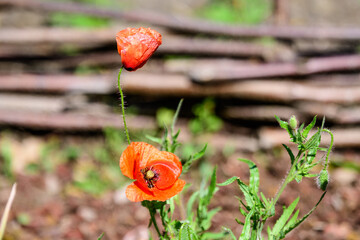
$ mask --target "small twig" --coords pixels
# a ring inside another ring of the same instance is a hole
[[[3,215],[1,219],[0,226],[0,240],[2,240],[4,235],[5,230],[8,218],[10,210],[16,194],[16,189],[17,185],[18,184],[14,183],[8,200],[6,205],[5,208]]]

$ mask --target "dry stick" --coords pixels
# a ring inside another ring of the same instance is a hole
[[[8,200],[6,205],[5,208],[3,215],[0,222],[0,240],[2,240],[5,230],[9,214],[12,204],[16,194],[16,188],[17,184],[15,183],[14,183]]]
[[[118,10],[100,9],[96,7],[73,3],[68,3],[46,2],[31,0],[0,0],[0,4],[16,6],[37,10],[42,10],[51,12],[56,11],[60,11],[70,13],[81,13],[100,17],[120,19],[139,22],[146,22],[154,25],[166,27],[170,29],[192,33],[201,33],[219,35],[224,35],[236,37],[262,37],[266,36],[287,39],[318,39],[347,40],[356,41],[360,40],[360,28],[322,28],[300,27],[287,27],[265,26],[244,27],[234,26],[198,20],[177,16],[177,17],[156,13],[152,13],[148,11],[131,11],[123,12]]]
[[[273,63],[265,64],[253,64],[239,65],[238,67],[226,68],[215,68],[215,66],[209,66],[191,71],[190,75],[193,80],[200,83],[207,83],[220,81],[235,80],[258,78],[266,78],[292,76],[305,76],[317,73],[334,72],[339,71],[360,70],[360,55],[348,55],[346,56],[341,56],[310,59],[303,63],[289,63],[271,64]]]

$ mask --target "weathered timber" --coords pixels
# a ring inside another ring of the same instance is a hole
[[[282,63],[252,64],[241,64],[237,67],[223,67],[223,68],[212,66],[206,66],[194,70],[190,72],[190,76],[195,82],[204,83],[208,83],[222,81],[247,79],[268,78],[292,76],[305,76],[318,73],[333,72],[356,70],[360,70],[360,55],[348,55],[346,56],[341,56],[318,58],[314,58],[304,61],[306,62],[292,63]]]
[[[139,94],[151,96],[177,96],[181,97],[194,96],[199,97],[212,96],[228,98],[232,97],[241,99],[258,100],[273,102],[289,102],[303,100],[327,103],[354,104],[360,102],[360,86],[329,86],[305,84],[292,81],[280,80],[253,80],[233,82],[224,84],[201,85],[192,83],[186,76],[178,74],[155,74],[138,72],[134,73],[123,72],[121,80],[124,91],[130,94]],[[115,73],[110,75],[87,75],[83,76],[65,75],[4,75],[0,76],[0,91],[28,91],[62,93],[106,94],[117,92],[117,77]]]
[[[241,107],[237,106],[229,107],[225,107],[221,114],[223,117],[232,119],[247,120],[265,121],[276,122],[274,115],[276,114],[278,116],[282,119],[289,119],[294,114],[300,121],[304,121],[304,116],[296,108],[284,106],[274,105],[270,105],[268,106],[247,106]]]
[[[35,112],[49,112],[47,113],[56,112],[60,112],[68,107],[68,102],[66,97],[43,96],[31,95],[16,94],[0,93],[0,111],[8,110],[19,111],[23,111],[25,110]]]
[[[20,111],[0,110],[0,124],[3,125],[18,126],[39,129],[43,129],[47,130],[54,129],[65,131],[99,131],[106,127],[123,128],[123,122],[120,114],[109,114],[103,115],[78,113],[74,112],[64,113],[44,113]],[[152,129],[156,128],[155,120],[153,118],[144,116],[140,117],[129,117],[127,119],[128,128],[137,130]]]
[[[99,94],[106,94],[111,93],[116,91],[116,84],[115,75],[113,80],[108,76],[98,75],[86,76],[64,75],[35,75],[26,74],[22,75],[0,75],[0,91],[27,91],[36,92],[59,93],[76,93]]]
[[[60,11],[70,13],[81,13],[101,17],[127,20],[128,21],[143,22],[179,31],[191,33],[200,33],[218,35],[223,35],[235,37],[262,37],[266,36],[270,37],[286,39],[322,39],[360,41],[360,28],[322,28],[304,27],[282,26],[262,26],[246,27],[234,26],[206,21],[177,16],[176,17],[158,13],[152,13],[148,11],[123,11],[108,9],[101,9],[97,7],[75,3],[55,2],[47,2],[32,0],[0,0],[0,5],[8,5],[26,8],[41,11]]]
[[[91,30],[87,29],[61,28],[31,28],[27,29],[0,29],[0,57],[3,56],[7,57],[13,55],[29,55],[29,52],[35,52],[31,49],[20,48],[16,51],[17,45],[23,46],[31,44],[36,49],[40,52],[46,50],[47,52],[54,51],[58,51],[65,44],[75,44],[75,47],[81,49],[93,47],[97,47],[100,45],[113,44],[116,49],[115,36],[119,29],[111,28]],[[230,40],[223,40],[188,37],[176,35],[170,35],[165,32],[163,43],[157,51],[157,54],[190,54],[229,57],[256,57],[272,61],[291,61],[295,59],[295,55],[289,48],[284,45],[277,43],[270,45],[255,43]],[[112,55],[117,55],[115,50]]]

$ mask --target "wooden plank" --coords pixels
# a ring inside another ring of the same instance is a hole
[[[240,64],[236,67],[217,67],[209,65],[202,68],[199,68],[190,72],[190,77],[195,81],[201,83],[207,83],[223,81],[228,81],[248,79],[283,77],[296,76],[307,76],[313,74],[344,71],[349,71],[360,70],[360,55],[346,55],[344,56],[340,56],[309,59],[303,62],[295,63],[277,63],[255,64]]]
[[[199,33],[216,35],[217,36],[222,35],[236,37],[270,37],[286,39],[328,39],[335,40],[360,41],[360,28],[322,28],[308,27],[286,26],[253,26],[247,27],[216,23],[203,20],[199,20],[178,16],[174,16],[146,11],[124,11],[100,8],[93,6],[76,3],[54,2],[48,2],[33,0],[0,0],[0,4],[26,8],[41,11],[46,11],[51,12],[58,11],[70,13],[80,13],[100,17],[127,20],[127,21],[144,22],[151,24],[168,28],[174,30],[190,33]]]
[[[1,110],[0,108],[0,124],[13,126],[50,130],[55,129],[61,131],[100,131],[106,127],[123,128],[122,118],[120,114],[103,114],[97,115],[96,113],[92,114],[88,114],[72,112],[66,113],[43,113],[24,111],[19,111]],[[127,117],[127,123],[129,128],[134,130],[155,129],[156,126],[154,118],[142,116],[143,117]]]
[[[117,54],[116,48],[115,37],[120,28],[109,28],[92,30],[88,29],[62,28],[29,28],[25,29],[0,29],[0,55],[7,57],[14,55],[24,55],[30,51],[20,47],[26,44],[36,48],[40,53],[45,50],[50,51],[58,51],[65,44],[72,44],[77,48],[81,49],[103,45],[114,44],[114,49],[113,54]],[[283,44],[275,43],[269,45],[258,43],[230,40],[222,40],[197,37],[186,37],[178,35],[172,35],[165,32],[163,35],[163,43],[156,52],[158,54],[183,54],[231,57],[257,57],[273,61],[284,60],[294,60],[295,56],[291,49]],[[19,51],[12,45],[20,45]],[[34,52],[32,49],[30,52]]]
[[[251,100],[287,103],[302,100],[326,103],[351,104],[360,103],[360,85],[350,86],[328,86],[306,83],[300,83],[292,81],[280,80],[252,80],[215,85],[201,85],[192,83],[186,76],[179,74],[156,74],[137,71],[139,72],[124,72],[121,79],[122,85],[126,94],[138,94],[151,96],[202,97],[211,96],[227,98],[234,98]],[[4,75],[0,76],[0,91],[29,91],[55,93],[73,93],[96,94],[108,94],[117,92],[117,73],[107,75],[86,75],[82,76],[68,75]]]

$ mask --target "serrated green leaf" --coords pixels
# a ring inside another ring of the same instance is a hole
[[[261,191],[260,194],[260,195],[263,200],[264,204],[265,204],[265,208],[267,208],[269,206],[269,202],[265,196]]]
[[[248,214],[245,219],[245,221],[243,229],[239,239],[242,240],[249,240],[251,236],[251,218],[255,211],[255,209],[252,209]]]
[[[302,181],[303,176],[299,175],[296,175],[295,178],[296,182],[299,183]]]
[[[283,146],[287,151],[290,157],[291,161],[291,165],[293,165],[295,161],[295,157],[293,153],[289,147],[287,145],[283,144],[282,143]]]
[[[277,116],[275,114],[275,117],[279,124],[281,128],[286,129],[288,133],[292,142],[296,142],[296,137],[293,132],[293,131],[289,125],[288,122],[282,120]]]
[[[321,135],[320,128],[305,144],[305,146],[304,144],[306,150],[309,150],[313,148],[317,148],[319,146],[321,139]]]
[[[246,202],[250,209],[251,208],[254,206],[254,202],[248,186],[239,179],[237,179],[237,182],[239,186],[241,191],[243,192]]]
[[[247,159],[237,159],[243,162],[248,164],[250,172],[250,180],[249,187],[253,194],[255,195],[258,193],[259,185],[259,172],[257,167],[256,164],[251,161]]]
[[[317,116],[315,116],[310,124],[306,127],[302,133],[303,137],[306,139],[308,135],[308,134],[312,128],[313,128],[316,123],[316,120]]]
[[[299,214],[299,210],[300,212],[299,208],[294,214],[292,217],[284,227],[283,229],[287,229],[288,228],[295,223]]]
[[[284,227],[283,233],[284,238],[285,236],[285,235],[291,231],[299,225],[312,214],[312,213],[317,207],[320,203],[324,197],[326,193],[327,192],[324,192],[317,203],[316,204],[303,218],[298,220],[290,226],[289,226],[285,229]]]
[[[274,237],[278,237],[280,233],[280,232],[283,228],[293,212],[297,205],[299,201],[299,197],[298,197],[284,210],[282,215],[281,216],[276,222],[272,230],[272,234]]]
[[[179,240],[198,240],[198,239],[194,230],[190,227],[189,223],[183,223],[179,231]]]
[[[190,158],[183,164],[182,173],[184,173],[188,172],[188,171],[193,163],[203,157],[207,148],[207,143],[203,148],[202,150],[201,150],[197,153],[192,156],[190,156]]]
[[[233,177],[232,177],[221,183],[216,184],[219,186],[226,186],[232,183],[238,179],[239,178],[235,176]]]

